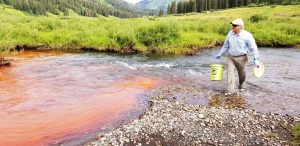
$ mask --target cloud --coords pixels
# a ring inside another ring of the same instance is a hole
[[[142,0],[123,0],[129,3],[135,4],[136,3]]]

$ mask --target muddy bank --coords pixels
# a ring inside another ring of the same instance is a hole
[[[3,66],[7,66],[11,65],[12,60],[10,59],[0,58],[0,67]]]
[[[210,96],[208,103],[220,97],[220,104],[212,106],[211,105],[205,106],[197,104],[193,104],[188,98],[195,96],[198,98],[206,98],[202,95],[212,94],[206,90],[185,85],[183,86],[174,85],[161,88],[149,94],[148,110],[140,118],[121,126],[110,132],[104,133],[100,133],[96,139],[86,145],[147,145],[279,145],[289,145],[291,140],[291,130],[294,124],[300,121],[299,116],[282,115],[271,113],[263,113],[250,109],[245,109],[245,107],[235,106],[233,105],[240,105],[241,100],[234,102],[238,97],[243,98],[243,93],[232,96],[226,96],[222,94],[214,94]],[[181,92],[184,98],[179,98],[173,95],[177,92]]]
[[[58,45],[40,44],[19,44],[12,48],[17,51],[40,50],[55,51],[59,51],[64,50],[67,52],[81,52],[79,51],[86,52],[112,53],[125,54],[146,54],[151,55],[155,54],[160,55],[171,55],[175,53],[173,51],[173,53],[166,51],[167,49],[155,47],[149,47],[145,49],[138,48],[131,44],[127,46],[121,47],[112,47],[102,48],[83,46],[76,44],[70,44],[67,46]],[[177,48],[178,52],[174,54],[179,55],[195,55],[199,54],[200,51],[208,49],[218,48],[222,47],[223,43],[219,41],[215,41],[210,44],[209,44],[202,46],[192,45],[187,45],[186,50],[184,51],[178,51],[182,48]],[[300,48],[300,44],[293,44],[283,45],[279,43],[269,44],[262,44],[258,43],[259,48],[269,47],[274,48],[282,49],[283,48],[296,48],[294,49]],[[140,51],[143,50],[145,51]]]

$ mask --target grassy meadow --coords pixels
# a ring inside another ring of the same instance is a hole
[[[232,9],[216,11],[209,13],[192,13],[184,15],[177,15],[161,17],[153,17],[122,19],[114,17],[107,17],[99,16],[95,18],[78,16],[71,12],[71,16],[59,16],[48,14],[48,16],[33,16],[14,9],[8,6],[0,5],[0,50],[0,55],[5,55],[7,50],[15,49],[18,46],[43,46],[38,49],[80,49],[84,48],[105,51],[127,52],[129,50],[134,50],[143,53],[154,52],[164,54],[193,54],[204,48],[210,48],[220,46],[223,42],[227,33],[231,28],[229,22],[236,18],[243,18],[245,22],[245,29],[252,32],[259,46],[280,47],[300,47],[300,5],[278,6],[250,7]]]

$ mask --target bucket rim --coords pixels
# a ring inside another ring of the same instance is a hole
[[[222,64],[210,64],[210,67],[224,67],[224,65]]]

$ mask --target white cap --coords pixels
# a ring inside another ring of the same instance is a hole
[[[242,19],[235,19],[234,21],[230,22],[230,24],[242,26],[244,29],[244,23]]]

